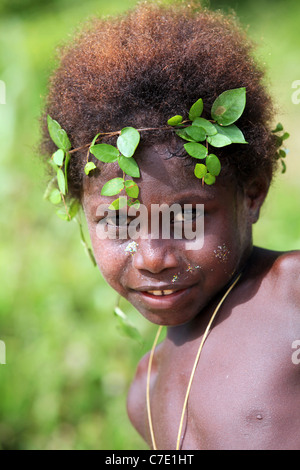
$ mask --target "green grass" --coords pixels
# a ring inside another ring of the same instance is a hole
[[[35,150],[39,137],[38,119],[46,90],[47,77],[54,64],[54,50],[56,45],[66,40],[80,22],[89,15],[114,13],[133,5],[135,1],[72,1],[50,2],[41,8],[41,2],[25,9],[15,0],[8,13],[3,13],[0,22],[0,79],[5,81],[7,88],[6,105],[0,105],[0,201],[1,242],[0,247],[1,272],[0,307],[0,339],[6,342],[7,365],[0,365],[0,449],[138,449],[146,447],[131,426],[126,415],[126,393],[138,360],[148,349],[153,337],[154,328],[147,323],[124,301],[124,306],[141,330],[146,343],[141,346],[122,336],[117,330],[113,312],[116,295],[104,282],[84,253],[75,224],[62,222],[53,213],[52,207],[42,199],[45,182],[43,167]],[[292,82],[300,78],[297,42],[298,34],[299,3],[294,1],[280,1],[270,7],[270,2],[254,0],[250,3],[241,1],[238,10],[244,23],[249,25],[249,34],[262,43],[261,56],[269,67],[272,93],[278,100],[280,108],[278,118],[291,133],[287,175],[278,177],[263,208],[261,219],[255,227],[254,235],[256,244],[280,250],[300,249],[300,219],[298,214],[300,197],[299,177],[300,169],[298,118],[300,107],[291,103]]]

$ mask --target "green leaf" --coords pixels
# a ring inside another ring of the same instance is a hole
[[[119,327],[122,333],[134,340],[138,341],[139,343],[143,343],[143,340],[141,335],[139,332],[132,324],[129,320],[126,314],[117,306],[114,310],[114,313],[117,318],[119,323]]]
[[[102,133],[98,133],[98,135],[97,133],[93,140],[90,146],[90,147],[94,146],[96,141],[101,134]]]
[[[185,140],[190,142],[194,142],[194,139],[188,136],[188,134],[187,134],[185,129],[179,129],[176,133],[179,137]]]
[[[192,126],[195,126],[203,128],[208,136],[214,135],[218,132],[217,131],[214,125],[209,121],[203,118],[196,118],[193,122]]]
[[[60,190],[63,195],[66,195],[66,191],[65,176],[63,171],[59,168],[57,171],[57,178],[58,186]]]
[[[137,209],[135,210],[138,210],[140,206],[140,202],[137,198],[136,200],[129,199],[127,202],[127,204],[129,207],[133,206]]]
[[[52,157],[55,164],[59,166],[62,166],[64,161],[65,153],[61,148],[54,153]]]
[[[285,173],[287,168],[286,165],[285,161],[281,160],[282,168],[282,174],[284,174]]]
[[[226,136],[222,134],[215,134],[217,135],[209,136],[207,138],[207,142],[211,145],[218,148],[226,146],[231,144],[232,143],[230,139]]]
[[[103,162],[109,163],[114,162],[116,161],[119,155],[119,153],[118,149],[111,145],[107,144],[97,144],[92,146],[91,145],[90,151],[97,159]]]
[[[48,115],[47,117],[47,121],[49,134],[52,140],[56,145],[59,149],[66,151],[70,150],[71,146],[70,140],[69,139],[65,130],[62,129],[59,123]]]
[[[56,176],[51,179],[51,180],[48,184],[44,193],[43,198],[43,199],[48,200],[50,195],[53,190],[53,189],[57,189],[57,178]]]
[[[217,124],[215,124],[215,128],[217,129],[218,134],[222,134],[230,139],[231,143],[247,144],[247,143],[241,130],[234,124],[224,127],[220,126]]]
[[[72,200],[67,207],[67,211],[65,207],[63,207],[57,210],[56,213],[58,217],[65,221],[71,221],[77,214],[79,210],[80,206],[80,205],[79,201],[76,200]]]
[[[58,169],[58,167],[55,162],[54,162],[52,158],[48,160],[49,165],[53,168],[53,171],[54,169],[56,173]]]
[[[122,196],[118,198],[111,203],[108,208],[110,210],[119,210],[123,208],[127,205],[127,198],[126,196]]]
[[[140,141],[140,136],[139,132],[135,129],[131,127],[127,127],[123,129],[122,128],[121,135],[118,137],[117,142],[117,146],[122,155],[123,155],[128,158],[132,157],[133,156],[138,145]]]
[[[212,118],[219,124],[224,126],[228,126],[232,124],[239,119],[243,112],[245,108],[246,102],[246,88],[241,88],[230,90],[224,92],[217,98],[213,104],[211,112]]]
[[[137,198],[139,194],[139,188],[137,184],[134,181],[130,180],[126,180],[125,183],[125,190],[128,196],[133,198]]]
[[[183,145],[188,154],[193,157],[198,159],[202,159],[206,157],[208,152],[206,148],[206,147],[201,144],[192,142],[188,143]]]
[[[59,190],[60,189],[54,188],[50,193],[47,199],[53,204],[55,205],[59,204],[62,200],[61,194]]]
[[[128,175],[134,177],[138,178],[140,177],[140,173],[139,168],[137,163],[133,157],[128,158],[121,155],[118,160],[120,168]]]
[[[206,159],[206,163],[207,169],[210,174],[214,176],[218,176],[220,174],[221,168],[221,164],[219,159],[216,155],[212,154],[209,154]]]
[[[283,141],[289,138],[290,136],[290,134],[286,132],[285,132],[281,138],[282,142]]]
[[[85,166],[84,170],[86,175],[87,175],[93,170],[97,168],[95,164],[93,163],[95,162],[88,162]]]
[[[206,165],[202,164],[196,164],[194,171],[195,176],[199,179],[200,179],[204,178],[207,172],[207,168]]]
[[[114,178],[105,183],[101,191],[101,195],[108,196],[113,196],[121,192],[124,188],[124,179],[122,178]]]
[[[278,123],[275,129],[270,132],[275,133],[282,131],[284,130],[282,129],[284,129],[282,124],[280,123]]]
[[[177,115],[169,119],[167,123],[168,123],[168,125],[172,126],[176,126],[182,123],[183,119],[184,118],[180,115]]]
[[[197,118],[200,117],[203,111],[203,101],[201,98],[195,102],[190,109],[189,114],[189,120],[193,121]]]
[[[204,178],[205,183],[208,185],[213,185],[215,183],[216,179],[216,177],[215,176],[210,174],[211,173],[207,173]]]
[[[206,138],[206,133],[204,129],[200,127],[194,126],[189,126],[191,127],[187,127],[185,130],[189,137],[190,137],[196,142],[200,142],[205,140]]]

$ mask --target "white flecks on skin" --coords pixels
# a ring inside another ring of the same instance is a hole
[[[130,254],[133,255],[137,252],[138,247],[138,243],[137,243],[134,241],[130,242],[127,246],[126,245],[125,252]]]
[[[222,246],[218,246],[216,250],[214,250],[215,257],[219,259],[220,262],[226,262],[230,253],[230,251],[224,243]]]
[[[185,272],[188,273],[192,273],[196,270],[200,269],[201,267],[199,265],[193,266],[192,267],[189,263]],[[172,283],[174,283],[178,281],[181,273],[179,271],[179,273],[174,275],[172,279]]]

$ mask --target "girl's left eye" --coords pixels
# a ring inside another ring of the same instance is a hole
[[[200,215],[200,210],[198,209],[194,209],[190,210],[183,210],[175,215],[174,218],[173,223],[193,222],[196,218],[200,216],[202,213],[202,211]]]
[[[105,218],[107,225],[113,226],[117,227],[126,226],[130,223],[130,218],[126,215],[128,214],[124,214],[117,212],[112,215],[108,216]]]

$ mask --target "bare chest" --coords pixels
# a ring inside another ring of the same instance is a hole
[[[201,337],[178,346],[166,341],[160,354],[160,359],[151,391],[151,406],[155,438],[159,449],[174,449],[178,438],[182,449],[266,449],[300,447],[300,440],[298,431],[300,423],[300,383],[294,379],[296,371],[291,362],[291,339],[289,333],[283,335],[275,321],[269,323],[267,316],[265,322],[261,322],[258,330],[255,320],[248,323],[246,318],[232,330],[230,321],[221,323],[210,333],[201,354],[189,394],[181,435],[178,434],[185,396]]]

